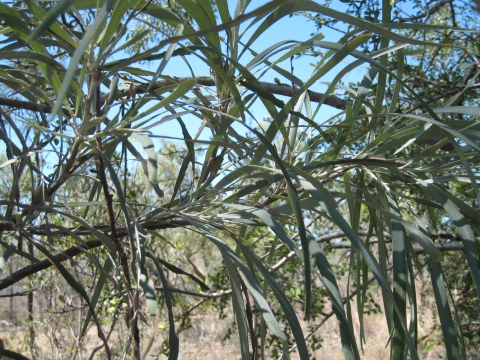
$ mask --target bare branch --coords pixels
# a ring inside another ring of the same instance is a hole
[[[18,282],[26,277],[45,269],[50,268],[53,264],[48,260],[44,260],[22,268],[0,280],[0,290],[4,289]],[[60,262],[67,260],[81,253],[85,250],[94,249],[104,244],[98,239],[94,239],[83,244],[74,246],[56,255],[56,259]],[[164,222],[155,226],[153,226],[157,229],[175,228],[183,225],[183,223],[173,221],[171,222]],[[120,231],[118,236],[126,236],[126,232],[120,234]]]
[[[4,289],[16,283],[24,278],[40,271],[48,268],[53,265],[49,260],[44,260],[25,267],[19,270],[0,280],[0,290]],[[99,239],[95,239],[87,242],[85,244],[76,246],[69,249],[55,256],[58,261],[62,262],[72,257],[77,255],[82,252],[82,249],[92,249],[98,247],[102,245],[102,243]]]
[[[49,105],[36,104],[31,102],[7,98],[0,98],[0,105],[12,108],[47,113],[51,113],[52,107]],[[184,78],[176,78],[175,81],[171,80],[161,80],[151,89],[153,91],[162,87],[183,82],[187,80],[195,79],[199,85],[206,86],[216,86],[213,77],[198,77],[194,78],[188,77]],[[295,93],[295,89],[288,85],[277,84],[275,83],[261,82],[261,84],[265,89],[267,91],[273,94],[287,96],[291,97]],[[327,95],[325,99],[325,104],[343,111],[347,106],[347,101],[334,95]],[[325,95],[323,93],[308,91],[309,96],[311,101],[316,102],[320,102]],[[127,88],[118,90],[117,99],[126,98],[130,97],[130,90]],[[136,84],[135,90],[138,95],[146,92],[146,86],[142,84]],[[110,94],[108,93],[103,93],[100,98],[100,103],[103,104]],[[67,110],[63,109],[64,114],[68,115],[69,114]]]
[[[425,20],[435,13],[443,6],[447,4],[452,3],[453,0],[442,0],[430,8],[424,13],[418,14],[418,15],[406,18],[399,18],[397,21],[401,23],[412,22],[419,20]]]
[[[192,296],[206,298],[216,298],[221,297],[227,295],[231,293],[231,290],[219,292],[211,293],[204,293],[193,291],[176,288],[172,287],[168,287],[167,290],[174,293],[179,293]],[[155,289],[160,291],[164,291],[166,290],[162,287],[155,287]]]
[[[0,106],[4,106],[12,108],[27,110],[34,111],[34,112],[51,113],[53,107],[49,105],[43,104],[38,104],[26,101],[8,98],[0,98]],[[69,115],[69,112],[65,109],[62,110],[65,115]]]
[[[159,80],[156,85],[152,88],[153,91],[162,87],[177,84],[188,80],[195,79],[198,85],[207,86],[216,86],[215,82],[213,77],[196,77],[194,78],[188,77],[182,78],[175,78],[175,80]],[[273,94],[286,96],[290,97],[294,95],[296,89],[288,85],[264,82],[260,82],[266,91]],[[347,101],[334,95],[327,95],[324,103],[332,107],[342,110],[346,109]],[[308,91],[309,96],[311,101],[316,102],[320,102],[325,95],[324,93]],[[147,85],[141,84],[135,84],[135,89],[137,94],[145,93]],[[130,96],[130,92],[128,88],[118,91],[117,95],[119,98],[128,97]],[[109,97],[109,93],[104,93],[101,97],[102,104]]]
[[[436,248],[441,251],[460,251],[464,250],[463,243],[457,242],[451,243],[443,243],[435,244]],[[320,237],[316,239],[317,243],[329,242],[333,240],[341,238],[346,237],[346,234],[342,231],[336,231],[329,234]],[[274,265],[272,266],[270,271],[275,271],[277,270],[290,260],[297,255],[293,251],[289,253]],[[453,240],[457,240],[459,239],[458,235],[440,234],[438,238]],[[417,244],[413,244],[414,251],[418,254],[422,254],[426,252],[421,246]],[[350,248],[352,244],[335,244],[330,247],[337,248]],[[357,235],[362,236],[367,236],[369,231],[365,230],[359,230]],[[387,242],[391,241],[391,235],[385,231],[383,235]],[[372,236],[376,236],[376,234],[372,234]],[[436,236],[432,235],[432,239]]]
[[[10,294],[4,295],[0,295],[0,298],[13,297],[22,296],[26,296],[30,294],[37,289],[35,288],[36,289],[27,290],[22,292],[18,292]]]

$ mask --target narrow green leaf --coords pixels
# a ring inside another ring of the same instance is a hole
[[[157,179],[158,167],[158,156],[153,143],[149,136],[136,133],[132,133],[131,137],[138,141],[139,141],[147,155],[148,159],[148,165],[147,170],[145,173],[147,176],[151,185],[154,186],[158,183]]]
[[[104,5],[97,13],[93,23],[86,32],[78,46],[72,58],[62,81],[61,87],[57,90],[57,98],[50,117],[50,121],[52,121],[59,111],[77,70],[77,67],[84,55],[87,48],[108,15],[108,14],[112,7],[115,0],[107,0]]]
[[[101,294],[103,290],[107,280],[106,276],[103,276],[103,273],[109,274],[113,267],[112,263],[109,259],[105,262],[102,273],[98,278],[96,286],[95,284],[95,289],[93,293],[91,301],[92,307],[95,309]],[[85,317],[85,320],[79,337],[82,338],[84,337],[89,327],[92,314],[89,311]],[[115,260],[115,253],[113,258],[111,259]]]
[[[416,180],[425,188],[425,190],[440,202],[456,227],[464,245],[466,254],[472,277],[474,281],[477,294],[480,298],[480,270],[478,260],[480,257],[477,251],[476,238],[468,221],[451,199],[442,191],[433,184],[429,184],[419,179]]]
[[[68,44],[71,45],[71,49],[74,50],[78,44],[76,40],[73,35],[68,32],[61,26],[57,23],[59,22],[53,21],[50,27],[52,35],[58,39],[63,41]],[[25,0],[33,16],[37,19],[41,21],[46,21],[47,16],[50,16],[50,13],[48,13],[40,6],[36,2],[32,0]],[[33,34],[29,36],[33,38]]]
[[[163,58],[157,70],[157,71],[150,81],[146,90],[146,94],[150,91],[167,64],[177,44],[178,43],[171,43]],[[175,32],[175,36],[181,35],[183,31],[184,27],[182,24],[178,24],[176,29]]]
[[[402,324],[406,324],[406,297],[407,277],[406,254],[406,236],[402,224],[393,217],[390,221],[390,230],[393,246],[392,250],[393,264],[393,300],[400,310],[393,313],[393,333],[391,343],[391,356],[393,360],[403,360],[406,347],[406,336]],[[386,194],[389,206],[392,213],[399,217],[400,213],[397,203],[389,193]]]
[[[195,176],[195,164],[196,166],[195,159],[195,151],[194,144],[190,135],[184,123],[180,117],[178,117],[177,120],[180,124],[185,141],[189,154],[189,156],[192,168],[193,176]]]
[[[461,114],[477,116],[477,117],[480,116],[480,110],[478,107],[470,106],[451,106],[447,107],[442,107],[434,109],[435,113],[446,113]]]
[[[230,281],[232,288],[232,300],[235,316],[237,320],[237,326],[239,334],[240,345],[242,360],[250,360],[249,348],[249,344],[247,322],[245,311],[243,298],[241,289],[241,285],[239,280],[238,275],[232,262],[226,253],[220,250],[229,275]]]
[[[211,290],[202,280],[198,278],[194,275],[160,258],[156,259],[169,270],[173,272],[174,273],[182,275],[186,275],[200,286],[202,290],[207,291]]]
[[[139,282],[144,292],[147,303],[147,308],[150,316],[153,318],[156,316],[157,308],[158,308],[157,303],[157,298],[155,292],[154,284],[152,279],[148,277],[148,274],[142,274]]]
[[[242,210],[246,212],[254,215],[261,219],[265,225],[269,227],[287,247],[290,251],[294,251],[303,262],[304,256],[302,251],[298,248],[293,240],[289,237],[285,231],[272,215],[265,210],[253,207],[243,205],[233,204],[224,204],[227,206],[236,209]]]
[[[45,33],[52,25],[56,20],[56,19],[60,14],[64,14],[69,7],[73,4],[74,0],[61,0],[55,4],[50,10],[39,26],[33,31],[29,37],[26,42],[29,44]]]
[[[428,262],[436,304],[440,321],[448,359],[460,359],[464,358],[460,354],[456,331],[449,304],[441,264],[435,261],[430,257],[428,257]]]
[[[360,355],[358,349],[352,327],[348,320],[343,306],[342,299],[335,276],[325,255],[313,236],[309,233],[309,242],[310,252],[314,258],[321,275],[321,280],[325,287],[332,303],[332,307],[339,323],[343,351],[346,359],[360,359]]]
[[[116,3],[113,11],[111,15],[104,31],[102,35],[102,39],[100,45],[100,53],[104,52],[103,51],[113,39],[113,38],[118,31],[120,26],[126,26],[122,24],[122,20],[126,16],[131,4],[126,0],[120,0],[115,2]],[[136,2],[140,5],[145,0],[139,0]]]
[[[170,349],[168,360],[174,360],[178,359],[179,351],[179,340],[176,334],[175,329],[175,321],[171,299],[169,290],[168,289],[168,283],[157,257],[153,254],[151,250],[147,248],[146,251],[146,256],[150,258],[154,263],[161,280],[164,291],[168,314],[169,324],[169,351]]]

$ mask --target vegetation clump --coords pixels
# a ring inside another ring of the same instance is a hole
[[[474,359],[480,338],[478,303],[480,292],[479,130],[480,46],[477,1],[342,1],[280,0],[264,2],[215,0],[65,0],[42,2],[27,0],[19,2],[0,2],[0,173],[0,222],[2,323],[0,356],[14,359],[177,358],[193,342],[199,356],[206,333],[217,334],[226,354],[244,359],[288,359],[295,351],[300,359],[313,359],[333,337],[346,360],[375,356],[369,348],[380,342],[390,359],[419,359],[427,352],[449,359]],[[309,36],[293,30],[288,39],[272,36],[281,27],[301,28],[306,21],[314,30]],[[372,317],[384,338],[370,341]],[[12,327],[24,334],[24,342],[13,336]],[[326,328],[328,319],[337,319],[334,327]]]

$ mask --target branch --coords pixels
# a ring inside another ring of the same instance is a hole
[[[30,294],[37,289],[35,288],[36,289],[27,290],[22,292],[18,292],[11,294],[4,295],[0,295],[0,298],[12,297],[21,296],[26,296]]]
[[[165,86],[173,85],[184,82],[188,80],[195,79],[198,85],[207,86],[216,86],[215,81],[213,77],[184,77],[182,78],[175,78],[175,80],[160,80],[152,87],[152,91],[156,90]],[[298,89],[294,89],[292,86],[281,84],[264,82],[260,82],[266,91],[271,93],[290,97],[293,96]],[[347,101],[334,95],[327,95],[324,103],[335,108],[342,110],[346,109]],[[308,91],[309,96],[311,101],[316,102],[320,102],[325,95],[324,93]],[[130,97],[131,95],[129,87],[124,89],[119,90],[117,94],[117,98]],[[142,94],[146,92],[147,85],[143,84],[135,84],[135,94]],[[103,103],[107,100],[110,94],[108,93],[102,94],[100,102]]]
[[[461,251],[465,249],[463,243],[456,243],[445,243],[435,244],[435,247],[440,251]],[[335,239],[341,238],[347,235],[342,231],[336,231],[326,235],[322,236],[316,239],[317,243],[329,242]],[[270,271],[272,272],[277,270],[281,267],[287,262],[296,256],[295,252],[292,251],[271,267]],[[458,240],[460,236],[456,235],[455,236],[448,234],[440,234],[438,237],[443,239]],[[417,244],[413,244],[414,251],[418,254],[422,254],[426,252],[422,247]],[[349,248],[352,246],[349,244],[340,244],[336,245],[330,245],[334,248]],[[369,231],[365,230],[359,230],[357,235],[362,236],[367,236]],[[387,242],[391,240],[391,235],[385,231],[383,235]],[[432,235],[430,236],[433,238],[436,236]],[[372,234],[372,236],[376,236],[376,234]]]
[[[47,259],[27,266],[19,270],[0,280],[0,291],[16,283],[24,278],[40,271],[48,268],[54,265]],[[84,250],[89,250],[103,245],[99,239],[95,239],[87,242],[82,245],[78,245],[56,255],[55,257],[57,261],[62,262],[71,258],[79,254]]]
[[[463,251],[464,247],[463,243],[441,243],[439,244],[435,244],[435,246],[438,250],[442,252],[449,251]],[[416,254],[423,254],[425,253],[425,249],[419,245],[415,243],[411,245]],[[330,244],[331,248],[342,249],[340,248],[349,249],[352,247],[351,244],[337,244],[333,245],[331,245]]]
[[[55,230],[59,228],[52,223],[47,230],[45,224],[35,227],[21,230],[30,235],[43,236],[68,236],[73,233],[80,236],[85,236],[92,235],[91,231],[85,227],[81,226],[71,228]],[[184,227],[190,224],[185,220],[162,219],[164,220],[157,220],[137,221],[137,223],[141,224],[143,229],[147,231],[152,230],[158,230],[170,228]],[[19,230],[14,222],[8,221],[0,217],[0,232],[7,231],[17,231]],[[44,208],[36,206],[17,203],[14,205],[28,210],[43,211],[46,213],[55,213],[56,211],[51,208]],[[117,226],[117,237],[124,237],[129,234],[126,226]],[[108,236],[108,225],[103,226],[95,226],[96,230],[103,232]],[[0,200],[0,206],[5,203]]]
[[[441,7],[449,3],[452,3],[453,0],[442,0],[430,8],[424,13],[419,14],[415,16],[412,16],[408,18],[399,18],[398,21],[399,23],[412,22],[416,21],[417,20],[423,19],[427,20],[430,16],[437,12]]]
[[[36,112],[51,113],[52,109],[51,105],[43,105],[30,102],[7,98],[0,98],[0,106],[4,106],[17,109],[29,110]],[[189,77],[183,78],[176,78],[175,81],[171,80],[163,80],[157,81],[156,85],[151,89],[153,91],[162,87],[177,84],[188,80],[195,79],[199,85],[206,86],[216,86],[213,77],[197,77],[193,78]],[[280,85],[275,83],[261,82],[261,84],[265,89],[267,91],[274,94],[292,97],[296,91],[293,87],[286,85]],[[324,103],[340,110],[345,110],[347,103],[347,101],[334,95],[327,95]],[[320,102],[325,95],[323,93],[308,91],[309,96],[311,101],[316,102]],[[130,89],[126,88],[118,91],[117,96],[117,100],[123,98],[127,98],[131,96]],[[143,84],[136,84],[135,90],[136,94],[142,94],[146,92],[146,86]],[[109,93],[103,93],[100,98],[100,104],[103,104],[109,96]],[[63,112],[67,115],[69,114],[67,110],[63,108]]]
[[[210,293],[203,293],[189,290],[176,288],[172,287],[168,287],[167,290],[174,293],[179,293],[192,296],[206,298],[216,298],[221,297],[227,295],[231,293],[231,290],[224,291],[220,292]],[[155,290],[161,291],[165,291],[166,290],[162,287],[157,286],[156,285]]]
[[[46,269],[54,265],[48,260],[45,260],[29,265],[11,274],[0,280],[0,291],[33,274]],[[60,262],[67,260],[81,253],[85,250],[90,250],[103,245],[103,243],[98,239],[94,239],[83,244],[74,246],[56,255],[55,258]],[[182,226],[183,222],[170,221],[172,222],[165,222],[152,227],[152,228],[159,229],[174,228]],[[117,236],[126,236],[127,234],[125,229],[125,233],[119,231]]]
[[[52,106],[44,104],[38,104],[26,101],[8,98],[0,98],[0,106],[4,106],[17,109],[29,110],[31,111],[45,113],[51,113],[53,108]],[[68,110],[62,109],[63,113],[68,116],[69,116]]]

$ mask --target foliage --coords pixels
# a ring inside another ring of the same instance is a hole
[[[162,2],[142,0],[66,0],[44,3],[32,1],[0,4],[2,39],[0,74],[4,95],[0,100],[0,137],[7,155],[0,166],[6,175],[0,188],[2,268],[1,290],[28,279],[29,345],[32,357],[39,357],[33,302],[36,288],[49,288],[50,304],[62,314],[50,317],[52,348],[69,356],[118,358],[133,354],[135,359],[146,358],[158,333],[166,330],[157,352],[176,360],[183,332],[191,326],[192,313],[213,307],[220,317],[230,313],[234,327],[225,336],[238,336],[241,359],[284,357],[295,350],[301,359],[310,359],[322,342],[321,326],[328,317],[336,316],[345,359],[359,359],[365,337],[364,314],[383,312],[389,330],[391,359],[419,358],[417,269],[427,262],[447,358],[467,358],[459,299],[451,295],[441,251],[463,250],[469,302],[480,296],[479,246],[478,127],[478,34],[476,17],[467,14],[457,21],[445,8],[474,6],[442,1],[426,24],[416,13],[402,20],[398,2],[392,9],[389,1],[347,2],[347,12],[307,0],[277,0],[260,5],[241,0],[233,8],[227,0]],[[275,43],[261,52],[255,51],[254,41],[278,21],[293,14],[307,14],[319,24],[344,31],[338,42],[326,41],[320,32],[307,39]],[[293,72],[292,60],[309,52],[319,56],[310,77],[301,80]],[[61,320],[74,338],[70,349],[56,343]],[[186,63],[190,76],[177,78],[165,71],[172,62]],[[331,71],[336,73],[324,95],[309,90]],[[366,74],[358,84],[342,85],[341,78],[361,68]],[[84,350],[90,327],[98,333],[99,344]],[[373,281],[381,290],[383,303],[380,307],[368,287]],[[355,332],[351,300],[355,297],[360,326]],[[325,120],[322,109],[330,105],[339,110],[335,116]],[[253,109],[261,102],[269,115],[261,120]],[[280,78],[279,84],[260,81],[271,74]],[[346,90],[348,99],[332,95],[336,88]],[[0,355],[22,357],[9,349],[0,349]],[[125,342],[111,340],[115,331]],[[178,136],[171,130],[174,123],[179,125]],[[346,58],[355,60],[338,68]]]

